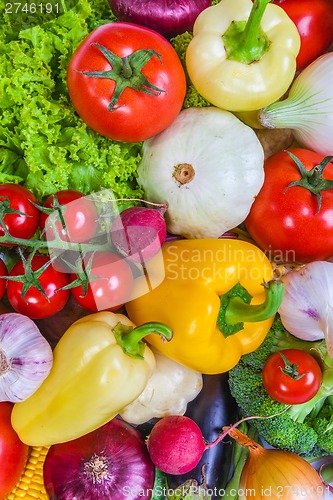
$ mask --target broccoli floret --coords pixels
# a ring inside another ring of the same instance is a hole
[[[333,455],[333,405],[325,403],[322,408],[319,412],[317,416],[313,417],[309,421],[309,425],[311,425],[316,432],[318,436],[317,442],[317,446],[328,455]]]
[[[305,457],[333,454],[333,419],[332,415],[333,377],[333,369],[330,365],[332,361],[328,356],[324,341],[310,342],[298,339],[292,335],[284,328],[278,314],[265,340],[257,350],[242,357],[240,361],[229,373],[229,382],[232,395],[236,400],[243,415],[247,417],[252,416],[268,417],[280,413],[276,417],[252,419],[249,422],[270,445],[282,449],[291,451]],[[323,381],[317,394],[309,402],[289,407],[276,401],[267,394],[262,382],[262,369],[267,358],[274,352],[291,348],[302,349],[314,355],[320,362],[323,369]]]

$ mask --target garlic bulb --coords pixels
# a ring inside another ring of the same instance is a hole
[[[0,401],[20,402],[26,399],[34,393],[48,375],[51,369],[53,361],[53,354],[50,346],[39,330],[35,323],[29,317],[16,313],[8,313],[0,315]]]
[[[168,128],[158,135],[144,142],[141,161],[138,167],[138,182],[142,185],[147,201],[167,204],[168,208],[165,214],[168,232],[190,238],[218,237],[243,222],[249,213],[252,204],[264,181],[264,172],[263,168],[264,156],[263,149],[254,131],[230,112],[212,107],[205,108],[190,108],[183,110]]]
[[[291,334],[303,340],[312,341],[320,340],[325,338],[328,353],[333,358],[333,263],[324,261],[315,261],[304,266],[297,271],[292,271],[286,274],[283,279],[285,286],[284,296],[280,307],[278,311],[284,326]]]

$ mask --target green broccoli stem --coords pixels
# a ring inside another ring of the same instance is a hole
[[[323,377],[321,385],[319,390],[315,396],[308,401],[304,403],[291,406],[285,413],[296,422],[300,423],[304,422],[307,416],[316,417],[323,406],[328,397],[333,396],[333,368],[326,368],[323,372]]]
[[[321,363],[326,367],[333,367],[332,358],[327,358],[327,351],[326,344],[325,340],[313,341],[309,341],[297,338],[285,330],[281,329],[276,329],[274,332],[274,337],[272,345],[270,347],[270,351],[273,352],[282,350],[287,349],[297,349],[305,351],[312,355]]]

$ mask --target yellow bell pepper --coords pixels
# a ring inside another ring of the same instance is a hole
[[[54,349],[54,363],[49,375],[37,391],[26,400],[14,405],[12,412],[12,425],[22,441],[31,446],[47,446],[76,439],[102,426],[116,416],[121,409],[136,399],[144,389],[155,367],[155,359],[152,352],[141,339],[150,332],[160,333],[165,339],[170,339],[172,334],[170,329],[165,325],[153,323],[136,327],[125,315],[104,311],[81,318],[69,327]]]
[[[267,5],[269,0],[233,0],[222,0],[217,4],[209,7],[200,13],[195,22],[193,29],[193,37],[188,46],[186,53],[186,67],[190,78],[197,91],[213,105],[231,111],[240,111],[257,110],[278,100],[288,89],[295,75],[296,69],[296,57],[300,48],[300,35],[295,25],[281,7],[274,4]]]
[[[180,240],[166,243],[162,248],[165,270],[165,278],[158,287],[141,296],[137,292],[134,299],[126,304],[127,313],[133,322],[160,321],[169,325],[173,331],[173,338],[168,343],[158,342],[150,335],[145,339],[163,354],[188,367],[205,374],[218,374],[229,370],[235,366],[242,355],[255,350],[263,341],[270,328],[277,310],[282,300],[284,288],[282,283],[274,280],[273,267],[267,256],[257,247],[249,242],[224,238],[212,239]]]

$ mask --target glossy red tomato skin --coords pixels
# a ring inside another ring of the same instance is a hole
[[[333,41],[333,0],[276,0],[271,3],[273,3],[281,7],[289,16],[296,26],[299,32],[301,40],[301,48],[296,60],[297,64],[297,70],[303,69],[326,51]]]
[[[101,135],[117,141],[136,142],[145,140],[157,134],[169,126],[179,113],[182,107],[186,92],[186,79],[184,70],[176,52],[168,40],[154,30],[130,23],[113,22],[102,25],[90,33],[79,46],[71,58],[67,73],[67,83],[70,97],[77,112],[86,124]],[[110,113],[108,106],[112,98],[115,86],[114,80],[99,78],[84,75],[79,71],[110,71],[111,65],[94,45],[97,42],[122,58],[140,49],[152,49],[161,55],[161,63],[155,54],[144,66],[142,72],[150,83],[165,91],[153,96],[141,91],[125,88],[114,110]]]
[[[46,208],[53,208],[55,196],[59,204],[66,206],[61,208],[66,225],[66,230],[58,219],[56,225],[58,235],[62,240],[77,243],[82,243],[88,241],[94,237],[98,228],[98,213],[95,204],[80,191],[72,190],[62,190],[48,197],[45,201],[43,206]],[[40,227],[43,232],[48,218],[48,213],[42,212],[40,218]],[[45,234],[48,241],[54,240],[54,232],[52,227],[47,227]]]
[[[322,371],[317,361],[307,352],[297,349],[286,349],[281,351],[291,364],[297,364],[299,375],[305,374],[296,381],[290,376],[280,370],[285,367],[284,361],[279,352],[273,353],[267,360],[264,365],[262,372],[263,385],[270,396],[281,403],[291,405],[300,404],[310,400],[319,390],[322,380]]]
[[[2,299],[5,293],[6,289],[7,283],[6,279],[0,278],[0,300]],[[7,276],[8,274],[7,266],[6,265],[2,259],[0,257],[0,276]]]
[[[27,239],[31,238],[37,231],[39,224],[40,211],[32,203],[39,204],[34,194],[23,186],[10,183],[5,184],[0,184],[0,201],[4,201],[5,197],[10,200],[10,208],[19,211],[27,215],[11,213],[5,215],[4,222],[11,236],[18,238]],[[0,237],[4,236],[4,231],[0,225]],[[8,246],[3,243],[0,244]]]
[[[97,279],[92,279],[89,283],[87,292],[85,295],[82,286],[78,286],[71,289],[73,295],[76,301],[84,308],[90,311],[95,312],[103,310],[107,310],[111,311],[116,310],[123,306],[128,301],[133,285],[133,276],[132,271],[128,263],[117,254],[110,252],[95,252],[93,256],[91,271],[91,275],[97,277]],[[87,254],[85,262],[88,263],[91,256]],[[71,279],[73,281],[77,278],[74,274]]]
[[[50,264],[38,279],[44,289],[46,296],[39,290],[32,285],[23,298],[22,293],[23,284],[16,281],[8,281],[7,286],[7,295],[9,303],[16,311],[33,319],[42,319],[52,316],[61,310],[65,306],[70,295],[70,290],[58,290],[69,284],[69,276],[58,261],[54,264]],[[32,270],[35,271],[39,269],[50,260],[48,256],[44,255],[35,255],[32,260],[31,265]],[[24,274],[24,269],[22,261],[18,261],[10,271],[9,276],[16,276]]]
[[[0,499],[4,498],[11,492],[18,482],[23,472],[28,455],[29,447],[21,441],[11,425],[11,415],[13,404],[8,402],[0,402],[0,460],[1,464],[0,471]]]
[[[259,247],[265,251],[269,257],[279,261],[306,263],[317,260],[325,260],[333,256],[333,188],[322,192],[322,202],[320,211],[316,213],[318,209],[317,197],[304,187],[294,186],[287,189],[288,185],[293,181],[301,179],[301,175],[295,163],[285,151],[280,151],[267,159],[264,166],[265,176],[264,184],[256,198],[245,221],[245,225],[249,233]],[[290,151],[301,160],[306,169],[310,170],[321,162],[323,157],[309,150],[298,148],[291,148]],[[327,179],[333,180],[333,164],[330,163],[325,167],[323,177]]]

